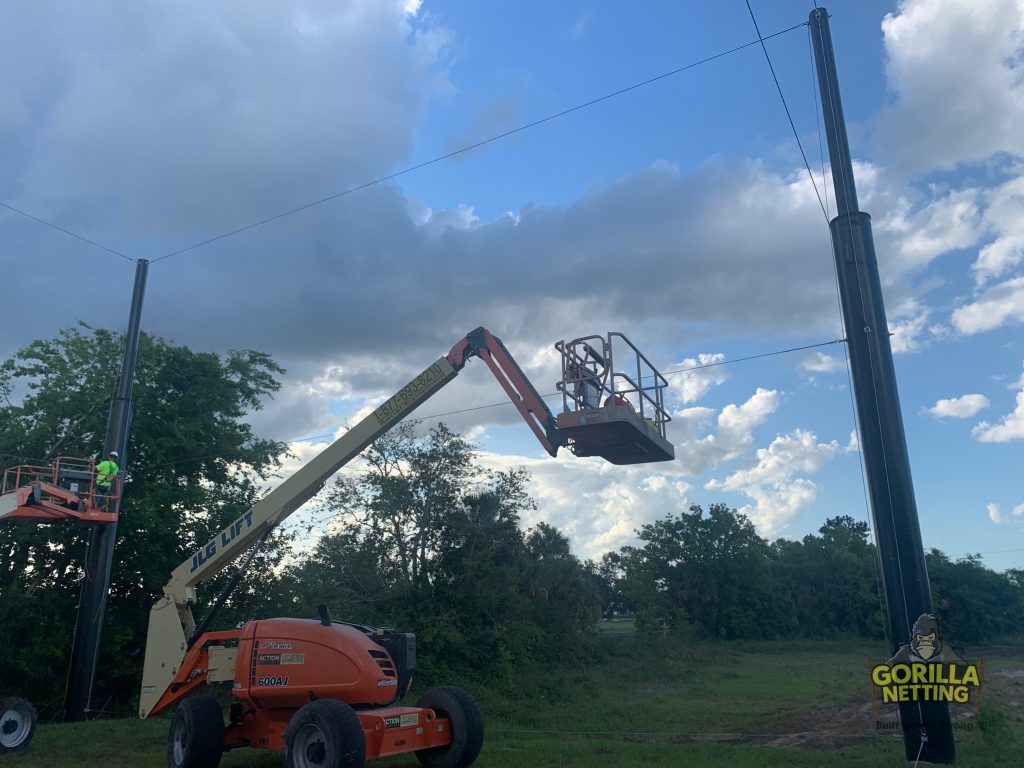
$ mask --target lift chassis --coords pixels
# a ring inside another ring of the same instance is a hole
[[[654,393],[645,417],[618,407],[603,418],[590,414],[599,441],[590,447],[580,418],[572,419],[573,435],[567,434],[502,343],[486,329],[478,328],[280,485],[174,570],[161,598],[151,609],[139,711],[145,719],[177,705],[168,742],[168,765],[178,768],[207,768],[218,764],[223,750],[246,746],[283,750],[286,767],[359,767],[368,759],[414,751],[423,765],[453,768],[471,765],[483,745],[483,714],[467,692],[449,685],[430,690],[412,707],[397,705],[411,686],[416,663],[416,635],[332,620],[324,605],[317,620],[280,618],[252,621],[229,631],[211,631],[213,620],[261,542],[273,528],[315,495],[332,475],[457,376],[471,357],[479,357],[488,366],[548,453],[554,457],[561,446],[581,455],[603,455],[618,464],[666,459],[664,425],[668,418],[661,405],[662,380],[637,389],[638,395]],[[249,549],[248,558],[198,625],[192,615],[197,585],[210,579]],[[233,698],[226,727],[220,705],[210,696],[194,694],[208,683],[231,683]],[[573,399],[565,408],[582,416],[597,409]],[[615,374],[606,373],[603,389],[608,392]],[[620,442],[633,442],[624,460]],[[631,426],[608,430],[617,421],[627,421]],[[610,433],[626,435],[616,442]],[[611,359],[601,358],[605,370]]]

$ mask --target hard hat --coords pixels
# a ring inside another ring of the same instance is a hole
[[[108,455],[116,458],[120,456],[119,455],[117,451],[110,451],[108,454]]]

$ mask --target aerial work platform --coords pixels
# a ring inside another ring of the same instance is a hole
[[[605,337],[595,335],[556,343],[555,347],[561,354],[562,379],[556,386],[563,396],[563,412],[557,416],[557,430],[568,439],[568,447],[576,456],[599,456],[615,464],[631,464],[674,460],[674,446],[666,439],[666,425],[671,419],[664,407],[664,391],[668,385],[666,380],[625,335],[612,331]]]
[[[116,478],[110,495],[97,494],[95,463],[89,460],[66,457],[58,457],[49,465],[21,465],[5,470],[0,491],[0,522],[17,521],[44,523],[93,522],[104,523],[117,521],[117,500],[119,493],[119,478]]]

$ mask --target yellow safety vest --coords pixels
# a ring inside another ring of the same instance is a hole
[[[96,465],[96,486],[103,488],[110,488],[114,479],[117,475],[119,470],[118,466],[113,460],[106,460]]]

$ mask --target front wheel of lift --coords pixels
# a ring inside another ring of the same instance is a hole
[[[33,736],[37,720],[36,713],[31,703],[25,699],[13,697],[0,698],[0,753],[17,751],[27,746]]]
[[[366,761],[365,735],[358,717],[353,709],[343,702],[331,699],[319,699],[304,705],[292,718],[285,733],[284,768],[363,768]]]
[[[415,706],[434,710],[437,716],[449,718],[451,726],[452,743],[443,746],[420,750],[415,753],[421,764],[429,768],[466,768],[476,760],[482,748],[484,736],[484,721],[482,713],[472,696],[463,689],[453,686],[441,686],[427,691],[417,702]]]
[[[200,695],[184,699],[178,706],[173,716],[167,743],[167,768],[218,768],[222,757],[224,729],[223,716],[220,705],[212,696]]]

